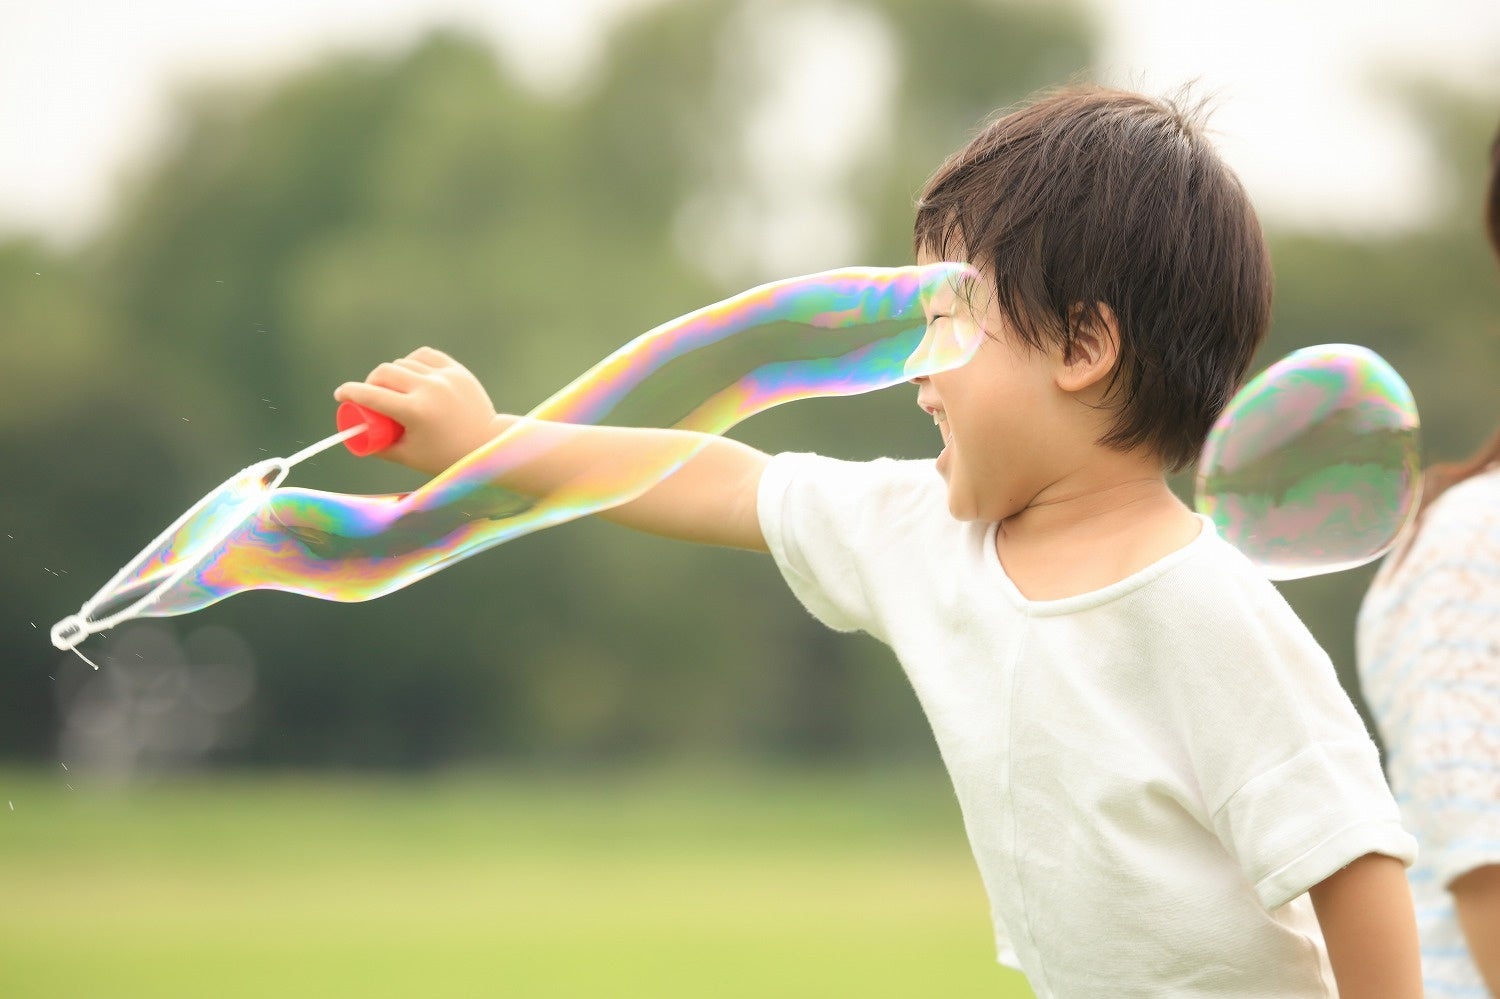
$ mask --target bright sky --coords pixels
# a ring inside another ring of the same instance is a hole
[[[63,244],[85,238],[107,214],[119,175],[169,133],[172,89],[185,81],[272,75],[306,65],[331,48],[396,49],[432,25],[462,25],[490,38],[523,75],[542,89],[565,90],[586,74],[608,26],[623,13],[656,0],[179,0],[0,0],[0,232],[38,231]],[[1494,98],[1500,120],[1500,3],[1495,0],[1255,0],[1087,0],[1105,31],[1105,78],[1151,91],[1194,80],[1196,90],[1216,95],[1215,136],[1263,211],[1276,222],[1368,231],[1418,222],[1435,198],[1435,172],[1398,107],[1369,84],[1372,77],[1398,71],[1445,78]],[[819,0],[828,24],[855,0]]]

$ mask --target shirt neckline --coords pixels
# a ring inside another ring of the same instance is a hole
[[[1035,600],[1025,597],[1011,579],[1000,561],[996,547],[998,523],[990,523],[984,534],[983,562],[989,572],[994,575],[1000,588],[1010,602],[1023,614],[1034,617],[1063,615],[1093,608],[1116,600],[1149,584],[1218,539],[1217,527],[1209,516],[1197,513],[1202,526],[1198,534],[1185,545],[1115,583],[1093,590],[1065,597],[1047,600]]]

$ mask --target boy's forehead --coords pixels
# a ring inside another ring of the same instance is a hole
[[[987,284],[991,283],[990,277],[979,264],[974,263],[963,244],[955,240],[936,248],[930,243],[924,243],[917,248],[916,263],[923,266],[938,263],[955,263],[968,265],[965,278],[954,279],[966,286],[977,280]]]
[[[980,293],[989,288],[991,283],[979,270],[971,265],[962,272],[923,288],[923,300],[929,311],[936,310],[951,311],[958,307],[972,309],[979,304]],[[942,257],[924,249],[917,254],[917,263],[924,266],[939,263],[969,263],[961,257]]]
[[[920,265],[925,265],[943,262],[956,262],[967,263],[967,253],[960,247],[949,247],[946,253],[941,253],[929,244],[925,243],[918,248],[915,261]]]
[[[960,299],[956,285],[952,279],[937,282],[925,288],[922,296],[924,305],[929,312],[951,312]]]

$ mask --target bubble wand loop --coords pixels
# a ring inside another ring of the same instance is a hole
[[[294,466],[341,443],[350,445],[355,441],[383,440],[382,448],[400,438],[400,426],[383,415],[365,411],[366,420],[341,426],[340,431],[285,458],[273,457],[247,466],[191,506],[85,602],[77,614],[67,616],[53,626],[49,635],[56,648],[74,651],[85,638],[148,612],[153,604],[196,567],[249,513],[248,504],[258,504],[284,481]],[[169,568],[130,587],[119,589],[120,584],[144,568],[154,555],[170,547],[170,541],[189,524],[205,517],[223,522],[209,537],[213,540],[199,546],[199,557],[179,559]],[[216,505],[230,507],[223,518],[213,516]],[[97,665],[78,654],[97,669]]]

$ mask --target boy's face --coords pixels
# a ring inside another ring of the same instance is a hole
[[[947,483],[950,513],[959,520],[1000,521],[1023,509],[1046,483],[1049,454],[1049,433],[1057,399],[1052,360],[1046,353],[1029,349],[1013,335],[991,295],[976,294],[972,307],[960,299],[936,299],[929,305],[928,325],[948,322],[977,324],[982,330],[980,346],[970,361],[956,369],[913,379],[918,388],[918,405],[933,418],[944,442],[935,466]]]

